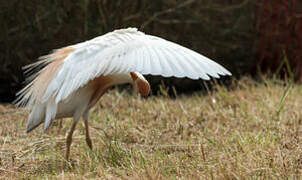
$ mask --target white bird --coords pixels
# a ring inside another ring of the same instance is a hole
[[[92,150],[92,143],[89,134],[88,123],[90,110],[97,102],[107,89],[117,84],[132,83],[135,89],[142,95],[148,95],[150,90],[150,85],[143,76],[148,74],[153,75],[160,75],[166,77],[187,77],[193,79],[200,79],[209,80],[211,76],[217,78],[226,75],[232,74],[222,66],[207,58],[189,49],[174,43],[155,36],[145,34],[139,31],[135,28],[129,28],[114,31],[87,41],[59,49],[48,55],[41,57],[41,60],[25,67],[25,74],[30,75],[28,79],[29,84],[16,94],[18,97],[15,102],[17,105],[26,107],[31,111],[27,123],[27,132],[31,131],[44,122],[44,132],[48,129],[53,121],[58,118],[73,117],[74,121],[67,137],[66,159],[69,158],[70,147],[72,140],[72,135],[81,116],[85,124],[87,146]],[[37,68],[42,70],[37,72]]]

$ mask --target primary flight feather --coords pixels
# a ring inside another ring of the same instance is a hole
[[[54,119],[66,117],[74,117],[74,122],[67,138],[67,145],[66,158],[68,158],[72,135],[76,124],[82,115],[85,123],[86,133],[86,142],[91,149],[92,145],[88,131],[88,123],[89,111],[95,104],[108,88],[117,84],[128,83],[132,83],[137,91],[143,95],[148,95],[150,88],[149,84],[143,76],[147,74],[154,75],[160,75],[166,77],[187,77],[193,79],[200,79],[209,80],[211,76],[216,78],[226,75],[231,75],[230,72],[220,65],[196,52],[172,42],[163,39],[155,36],[145,34],[139,31],[135,28],[117,30],[84,42],[69,46],[56,50],[48,56],[41,57],[41,61],[25,67],[25,73],[29,75],[29,84],[18,93],[18,97],[16,101],[17,105],[28,107],[31,111],[28,119],[27,128],[28,133],[44,121],[44,130],[48,129]],[[42,67],[41,71],[35,72]]]

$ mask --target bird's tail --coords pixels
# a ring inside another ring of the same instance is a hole
[[[40,125],[43,121],[45,117],[45,108],[44,106],[40,104],[36,104],[33,108],[28,118],[26,132],[28,133],[30,132]]]
[[[34,105],[32,110],[29,116],[27,123],[27,128],[26,132],[28,133],[35,129],[37,127],[43,122],[44,122],[44,132],[49,128],[52,122],[56,115],[57,109],[57,105],[54,101],[54,99],[52,99],[47,102],[47,103],[44,104],[38,103]]]

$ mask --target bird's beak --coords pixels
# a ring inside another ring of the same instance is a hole
[[[131,72],[130,74],[133,81],[134,87],[134,91],[139,93],[143,96],[147,96],[150,92],[150,86],[147,80],[140,74],[135,72]]]

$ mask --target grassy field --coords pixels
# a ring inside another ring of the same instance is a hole
[[[41,127],[29,134],[25,133],[27,113],[24,109],[16,109],[11,105],[0,105],[0,178],[66,178],[81,179],[85,178],[160,179],[175,179],[179,178],[196,179],[269,179],[302,178],[302,85],[291,85],[286,83],[272,80],[264,80],[261,84],[247,78],[243,78],[230,90],[217,86],[214,92],[203,95],[199,92],[189,95],[180,95],[175,99],[163,96],[144,98],[134,97],[125,91],[111,90],[103,97],[91,114],[90,131],[94,147],[93,152],[86,147],[84,125],[79,123],[73,137],[70,162],[65,160],[65,137],[71,125],[71,118],[56,123],[47,133],[43,134]]]

